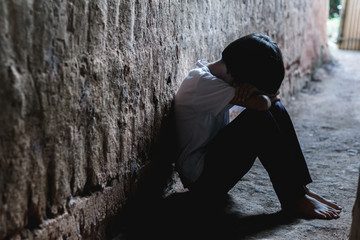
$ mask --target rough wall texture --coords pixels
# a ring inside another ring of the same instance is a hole
[[[262,32],[270,35],[278,42],[283,51],[287,73],[282,92],[285,99],[306,83],[314,66],[327,58],[326,35],[325,23],[328,10],[328,1],[296,0],[252,0],[160,1],[60,0],[50,1],[28,0],[6,0],[0,2],[0,214],[0,239],[6,236],[43,239],[80,236],[85,237],[103,236],[101,229],[109,217],[115,215],[132,191],[141,171],[150,162],[149,151],[157,136],[163,119],[168,112],[171,101],[184,76],[197,59],[216,60],[227,43],[243,35],[253,32]]]

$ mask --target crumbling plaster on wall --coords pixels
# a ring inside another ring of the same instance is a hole
[[[276,40],[283,51],[287,73],[282,92],[285,100],[309,79],[313,63],[318,63],[326,58],[326,32],[323,22],[327,13],[327,1],[258,0],[228,1],[223,0],[189,1],[176,0],[172,1],[85,1],[65,0],[61,1],[9,0],[0,2],[0,104],[2,111],[0,119],[0,237],[28,235],[41,225],[50,232],[48,225],[54,228],[53,238],[64,231],[54,227],[66,223],[81,234],[91,231],[90,217],[84,218],[83,208],[98,208],[97,201],[88,199],[104,199],[108,208],[119,209],[132,190],[140,171],[149,161],[149,151],[159,132],[163,118],[167,113],[174,95],[182,80],[197,59],[212,61],[220,57],[221,50],[234,39],[252,32],[262,32],[268,34]],[[116,194],[121,193],[114,201],[106,197],[106,191]],[[102,220],[117,211],[102,211]],[[70,209],[69,204],[72,200],[75,207],[76,211]]]

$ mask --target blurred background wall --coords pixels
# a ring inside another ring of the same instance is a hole
[[[341,19],[339,33],[337,41],[340,49],[351,50],[360,50],[360,0],[341,0]]]

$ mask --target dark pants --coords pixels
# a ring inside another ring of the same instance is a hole
[[[214,138],[208,146],[208,150],[205,159],[204,170],[198,181],[189,187],[190,191],[215,197],[226,193],[249,171],[257,157],[268,172],[275,191],[283,207],[305,194],[305,185],[312,181],[290,117],[283,105],[279,102],[275,102],[268,111],[257,111],[246,109],[230,123],[220,131],[218,135]]]

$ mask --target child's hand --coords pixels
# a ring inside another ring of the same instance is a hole
[[[250,84],[246,83],[241,83],[243,84],[234,84],[235,90],[235,97],[236,101],[241,102],[243,102],[253,94],[260,91],[256,88],[256,87]]]
[[[269,98],[272,104],[273,103],[277,101],[280,101],[280,96],[279,98],[280,91],[278,91],[274,94],[267,94],[267,95]]]

